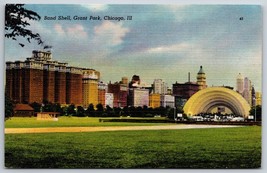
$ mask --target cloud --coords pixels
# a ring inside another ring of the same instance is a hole
[[[76,39],[74,38],[79,39],[83,39],[87,38],[87,33],[82,25],[78,24],[76,24],[72,26],[68,27],[64,29],[62,25],[58,24],[55,24],[54,27],[54,29],[58,35],[63,36],[65,36],[69,38]]]
[[[104,4],[94,4],[88,5],[85,4],[81,5],[81,6],[88,9],[92,11],[106,11],[104,10],[108,9],[108,5]]]
[[[122,25],[122,23],[114,23],[109,21],[105,21],[100,25],[94,27],[95,38],[95,42],[100,43],[107,46],[115,46],[121,44],[123,41],[124,36],[130,31],[128,28],[124,28]]]
[[[56,32],[57,33],[61,35],[61,34],[65,35],[65,32],[63,28],[60,24],[56,24],[55,23],[54,28]]]
[[[151,48],[146,51],[149,53],[163,53],[178,52],[183,51],[183,52],[188,50],[192,48],[193,47],[189,44],[185,43],[179,43],[181,44],[176,44],[168,46],[162,46]]]
[[[67,28],[67,34],[70,35],[74,35],[81,38],[87,37],[87,32],[85,31],[83,26],[78,24],[76,25],[75,25],[72,27]]]

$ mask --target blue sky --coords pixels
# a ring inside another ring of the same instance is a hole
[[[134,74],[140,75],[142,81],[149,84],[159,78],[168,83],[169,87],[176,82],[183,83],[187,81],[187,74],[191,71],[191,81],[195,81],[199,66],[202,65],[207,77],[207,84],[216,86],[229,85],[235,87],[238,73],[249,78],[255,86],[256,90],[261,90],[262,70],[262,14],[260,6],[236,5],[26,5],[30,9],[35,11],[43,18],[38,22],[31,22],[30,28],[41,35],[46,44],[52,45],[53,59],[66,62],[73,66],[93,68],[101,72],[101,78],[104,82],[119,81],[123,75],[130,79]],[[34,42],[21,48],[17,42],[5,39],[5,55],[6,61],[24,60],[31,55],[31,50],[42,48]],[[61,16],[100,16],[102,21],[77,21],[73,20],[69,21],[57,20],[53,21],[43,20],[44,16]],[[132,16],[132,20],[118,21],[104,20],[103,16]]]

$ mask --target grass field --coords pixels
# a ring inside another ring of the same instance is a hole
[[[163,130],[149,131],[128,131],[106,132],[76,133],[61,133],[39,134],[5,134],[5,166],[9,168],[259,168],[261,165],[261,126],[247,126],[247,127],[212,129]]]
[[[78,127],[97,126],[130,126],[159,125],[166,125],[166,123],[142,123],[122,122],[108,122],[102,123],[104,122],[99,122],[99,118],[86,117],[80,118],[82,117],[70,117],[62,116],[61,118],[60,116],[58,121],[54,121],[36,120],[36,117],[29,118],[27,117],[23,118],[19,117],[14,117],[6,121],[5,122],[5,128],[25,128],[46,127]],[[155,119],[165,119],[163,118],[154,118]],[[149,119],[153,119],[153,118],[149,118]]]

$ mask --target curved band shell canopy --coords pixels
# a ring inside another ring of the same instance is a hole
[[[194,94],[186,103],[183,109],[185,114],[189,116],[197,115],[197,114],[209,112],[211,109],[217,106],[224,106],[228,108],[236,115],[242,116],[246,118],[247,117],[249,116],[250,106],[246,100],[238,93],[230,89],[223,87],[208,87],[210,88],[203,89]]]

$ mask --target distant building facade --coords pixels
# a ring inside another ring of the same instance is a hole
[[[154,108],[160,107],[160,94],[158,94],[152,93],[154,94],[150,94],[149,97],[149,107]]]
[[[260,92],[256,92],[255,94],[256,100],[256,105],[262,105],[262,94]]]
[[[67,67],[66,70],[66,104],[82,105],[82,97],[83,95],[81,91],[82,91],[83,83],[82,78],[82,70],[81,68],[73,67]]]
[[[175,97],[171,95],[161,95],[160,98],[160,106],[167,107],[171,107],[172,109],[175,105]]]
[[[206,79],[206,75],[204,71],[202,66],[200,66],[200,69],[197,75],[197,83],[199,86],[199,90],[207,88]]]
[[[149,91],[148,89],[136,88],[129,88],[129,104],[127,105],[137,107],[141,106],[141,107],[145,106],[149,106]]]
[[[113,93],[113,97],[114,99],[113,103],[113,107],[123,107],[127,106],[127,101],[128,87],[126,85],[122,85],[118,82],[117,82],[113,84],[109,83],[108,86],[108,93]]]
[[[236,79],[236,91],[243,96],[248,103],[252,106],[255,104],[255,93],[254,94],[251,92],[255,92],[251,83],[251,81],[248,77],[244,77],[239,73]]]
[[[153,93],[156,94],[167,94],[168,92],[168,88],[167,83],[163,82],[162,79],[155,79],[153,83]]]
[[[244,87],[244,77],[240,74],[242,73],[239,73],[236,80],[236,91],[241,94],[243,93]]]
[[[52,53],[49,51],[40,51],[34,50],[31,57],[28,58],[24,61],[6,62],[6,82],[5,91],[7,96],[16,103],[22,103],[29,104],[34,102],[41,103],[45,101],[62,104],[68,104],[83,105],[83,94],[82,90],[83,86],[83,69],[76,67],[67,66],[69,64],[52,60]]]
[[[103,106],[107,107],[105,106],[110,106],[112,109],[114,107],[113,102],[114,104],[114,98],[113,93],[105,93],[105,105]]]
[[[244,86],[243,90],[242,95],[245,99],[251,106],[252,103],[252,93],[251,95],[252,87],[251,82],[246,76],[244,79]]]
[[[184,99],[188,99],[194,94],[199,91],[200,86],[199,85],[199,84],[191,82],[187,82],[182,84],[181,83],[177,83],[173,84],[173,96],[178,97]]]
[[[82,81],[82,85],[83,101],[83,105],[84,107],[88,107],[91,104],[93,104],[95,108],[96,106],[99,102],[99,93],[98,95],[99,89],[99,84],[98,82],[100,77],[100,73],[97,71],[93,69],[83,69],[82,72],[83,72]]]
[[[107,92],[107,84],[106,84],[102,82],[98,82],[98,103],[103,104],[101,105],[105,106],[105,96]]]

